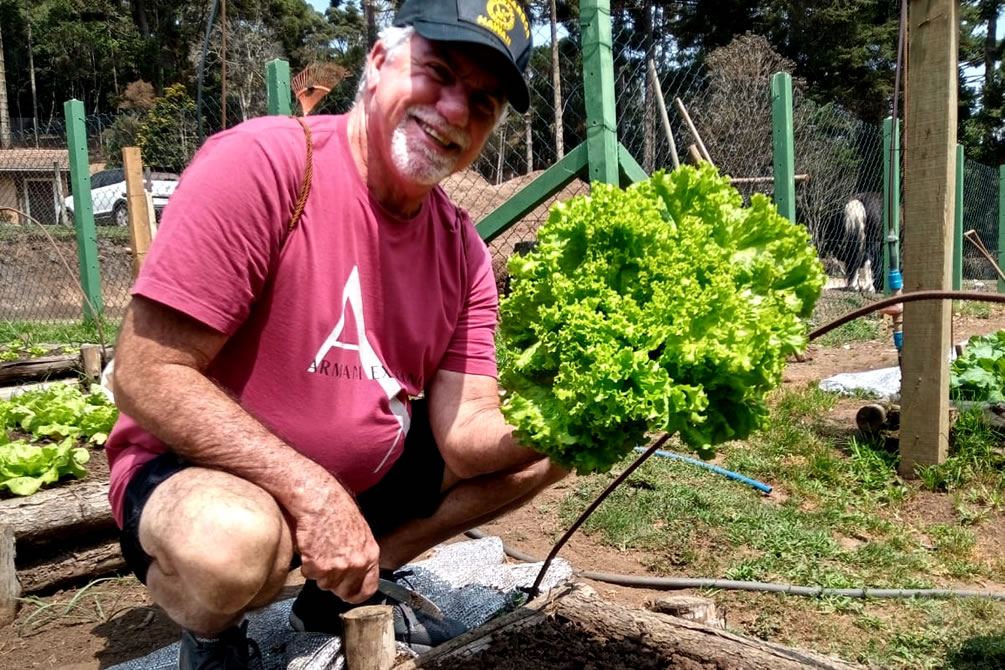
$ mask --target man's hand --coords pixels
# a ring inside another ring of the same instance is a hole
[[[320,588],[331,591],[348,603],[363,602],[377,591],[380,549],[367,523],[351,497],[333,477],[323,485],[310,491],[304,505],[288,510],[293,517],[295,547],[302,560],[302,573],[307,578],[316,580]]]

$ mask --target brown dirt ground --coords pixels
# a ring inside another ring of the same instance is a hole
[[[178,639],[179,630],[149,598],[143,586],[131,578],[92,585],[68,616],[50,618],[33,603],[24,603],[15,623],[0,629],[0,670],[35,668],[70,670],[98,670],[148,653]],[[564,529],[558,522],[557,506],[572,484],[566,481],[505,518],[482,526],[485,531],[501,537],[506,543],[534,556],[545,556]],[[791,363],[786,370],[784,384],[797,387],[833,374],[896,365],[896,353],[885,334],[880,341],[856,342],[833,348],[811,346],[805,363]],[[616,550],[581,534],[574,536],[561,555],[579,569],[638,575],[648,575],[645,553]],[[915,496],[907,515],[914,519],[952,521],[951,505],[946,496],[923,494]],[[988,333],[1005,328],[1005,309],[996,309],[991,318],[954,317],[954,339],[959,342],[974,334]],[[638,606],[665,593],[590,582],[601,595],[615,601]],[[1005,537],[1005,520],[994,519],[982,525],[977,552],[996,556]],[[837,432],[851,432],[854,427],[854,415],[862,400],[842,399],[827,418]],[[730,598],[730,625],[743,625],[755,620],[760,607]],[[817,637],[812,620],[785,632],[788,639],[811,646]],[[60,608],[84,591],[84,586],[44,595],[49,602],[57,601]],[[91,466],[94,477],[107,477],[107,464],[102,450],[94,450]],[[294,572],[283,595],[290,597],[302,579]],[[1005,589],[1005,585],[985,584],[987,588]]]

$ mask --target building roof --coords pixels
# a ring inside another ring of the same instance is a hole
[[[0,172],[25,172],[52,173],[54,164],[57,164],[61,171],[69,171],[69,154],[67,149],[34,149],[17,148],[13,149],[0,149]]]

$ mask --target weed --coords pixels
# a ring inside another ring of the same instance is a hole
[[[122,610],[119,606],[121,593],[112,598],[108,593],[97,588],[102,583],[129,581],[133,577],[106,577],[93,580],[76,592],[74,596],[67,601],[30,596],[18,599],[24,604],[34,606],[35,610],[20,623],[19,635],[38,630],[47,625],[58,622],[79,623],[106,623]]]
[[[68,344],[91,343],[100,343],[100,337],[94,321],[87,322],[73,321],[44,323],[0,320],[0,341],[19,340],[19,347],[29,343],[43,343],[41,342]],[[119,320],[105,319],[102,324],[107,344],[113,344],[121,324]]]
[[[821,346],[828,347],[839,347],[850,342],[871,341],[879,340],[883,332],[883,321],[876,318],[863,317],[845,324],[825,334],[815,341]]]

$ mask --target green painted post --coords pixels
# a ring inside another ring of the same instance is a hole
[[[900,120],[896,123],[897,133],[892,133],[893,123],[892,117],[887,117],[883,124],[883,152],[882,156],[883,170],[883,244],[884,264],[882,269],[884,281],[884,291],[886,295],[891,295],[891,290],[887,283],[889,278],[888,272],[891,266],[890,257],[890,245],[886,242],[892,232],[897,241],[893,244],[895,257],[899,259],[900,247],[900,147]],[[890,222],[890,210],[888,206],[891,191],[895,196],[893,203],[893,220]],[[894,171],[890,174],[890,161],[891,143],[892,145]]]
[[[999,167],[999,205],[998,228],[999,232],[998,237],[998,261],[999,267],[1005,267],[1005,164]],[[999,292],[1005,292],[1005,280],[999,279],[998,286]]]
[[[268,62],[266,67],[267,101],[267,114],[272,115],[291,115],[291,100],[292,92],[290,86],[290,70],[288,61],[280,59],[275,59]]]
[[[772,126],[774,167],[774,192],[776,205],[780,213],[791,221],[795,221],[796,214],[793,119],[792,96],[792,79],[788,73],[780,72],[772,76],[772,112],[773,122]]]
[[[78,249],[79,275],[82,288],[87,297],[83,305],[84,321],[91,321],[101,316],[103,307],[91,189],[84,107],[81,101],[73,99],[64,102],[64,116],[67,130],[71,183],[74,207],[74,219]]]
[[[953,278],[952,282],[953,290],[961,290],[962,282],[963,223],[964,175],[964,164],[965,158],[964,147],[958,143],[956,154],[956,178],[955,201],[955,214],[953,260]]]
[[[609,0],[583,0],[581,4],[581,21],[583,48],[583,65],[587,120],[587,145],[589,161],[589,180],[618,185],[620,180],[618,157],[619,159],[613,68],[611,15]]]

